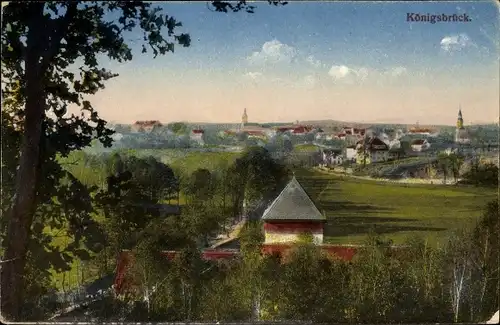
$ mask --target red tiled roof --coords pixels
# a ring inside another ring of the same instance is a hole
[[[203,134],[204,132],[204,130],[198,129],[194,129],[193,128],[192,133],[197,134]]]
[[[265,133],[261,131],[255,131],[251,130],[253,131],[248,130],[250,131],[245,131],[245,133],[247,133],[249,135],[256,135],[261,136],[265,135]]]
[[[133,124],[136,126],[154,126],[156,125],[161,126],[162,124],[157,120],[149,120],[147,121],[137,121]]]
[[[416,127],[409,129],[409,133],[432,133],[430,132],[434,131],[428,128],[414,128]]]

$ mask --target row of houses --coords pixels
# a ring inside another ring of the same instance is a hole
[[[348,146],[343,150],[337,149],[330,149],[322,150],[322,157],[323,165],[339,165],[347,162],[361,164],[366,164],[389,161],[401,158],[404,154],[400,144],[396,142],[390,143],[381,140],[379,137],[374,136],[372,137],[368,137],[358,141],[354,145]]]

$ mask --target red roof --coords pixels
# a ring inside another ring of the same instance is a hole
[[[310,131],[311,129],[310,127],[306,126],[298,126],[293,129],[293,133],[297,134],[300,133],[306,133]]]
[[[156,125],[161,126],[162,124],[157,120],[149,120],[145,121],[136,121],[134,124],[134,125],[139,126],[154,126]]]
[[[264,132],[260,131],[248,130],[250,131],[245,131],[245,133],[247,133],[249,135],[256,135],[261,136],[265,134]]]
[[[432,130],[428,128],[418,128],[414,127],[409,130],[409,133],[430,133],[434,130]]]
[[[192,130],[192,133],[197,134],[203,134],[204,132],[204,130],[199,129],[196,129]]]

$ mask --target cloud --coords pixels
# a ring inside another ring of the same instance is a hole
[[[253,79],[251,80],[256,80],[262,77],[264,75],[260,72],[248,72],[243,75],[246,78]]]
[[[306,62],[310,64],[312,66],[316,68],[318,68],[322,66],[322,62],[314,58],[315,57],[311,55],[306,58]]]
[[[356,74],[356,76],[362,80],[364,80],[368,77],[369,73],[369,69],[367,68],[362,67],[352,71]]]
[[[299,88],[311,89],[315,87],[317,83],[317,78],[313,75],[308,75],[300,79],[296,84],[296,86]]]
[[[275,39],[264,43],[260,51],[254,52],[248,57],[248,60],[253,63],[264,63],[268,62],[272,63],[283,62],[290,63],[294,59],[297,54],[296,48],[283,43]]]
[[[359,66],[333,65],[328,72],[328,75],[335,80],[344,80],[347,82],[360,82],[368,80],[376,80],[380,81],[382,77],[382,79],[399,77],[407,73],[407,69],[403,66],[399,66],[380,70],[367,67]]]
[[[395,77],[397,77],[406,74],[407,70],[405,67],[399,66],[397,67],[395,67],[390,70],[390,74]]]
[[[333,65],[328,72],[328,75],[335,79],[341,79],[347,77],[353,71],[346,66],[344,65]]]
[[[458,51],[459,51],[467,47],[474,46],[474,44],[467,34],[463,33],[460,34],[447,36],[442,39],[440,43],[441,49],[447,52]]]

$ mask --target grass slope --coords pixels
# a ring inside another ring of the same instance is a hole
[[[498,193],[493,189],[462,187],[451,187],[439,185],[412,185],[385,183],[326,174],[316,171],[301,170],[296,172],[296,177],[317,205],[319,210],[326,214],[328,220],[325,230],[325,241],[331,243],[356,244],[361,243],[372,230],[379,234],[391,239],[396,243],[401,243],[410,235],[421,235],[427,237],[433,243],[443,242],[449,231],[462,227],[475,220],[481,215],[486,203],[496,198]]]

